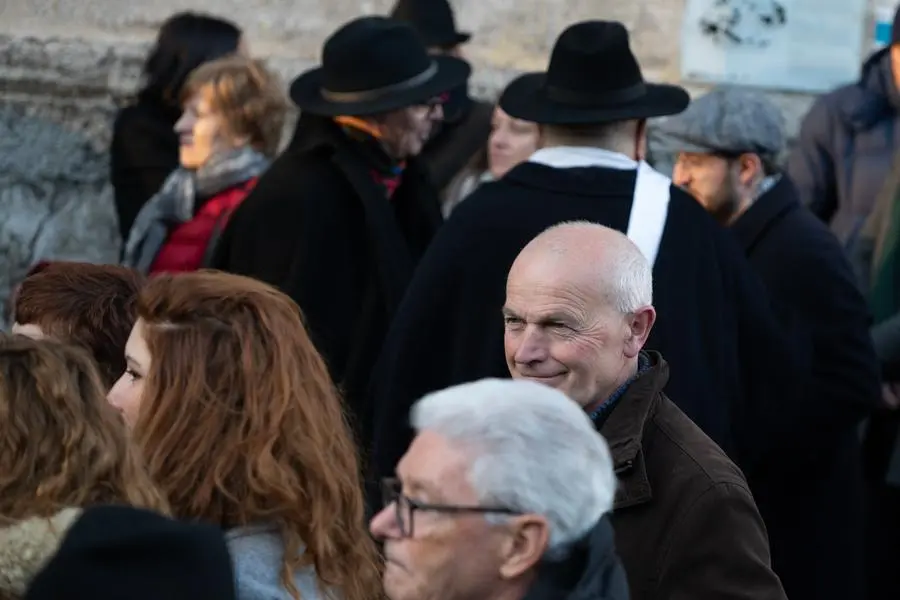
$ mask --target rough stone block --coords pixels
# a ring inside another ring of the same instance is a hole
[[[200,10],[228,17],[243,26],[252,52],[266,57],[287,83],[298,73],[318,62],[322,42],[340,24],[360,14],[386,13],[394,0],[156,0],[147,3],[111,0],[0,0],[0,277],[0,306],[5,300],[9,284],[17,280],[34,260],[48,258],[116,259],[118,243],[107,175],[109,130],[115,111],[138,87],[141,64],[160,23],[177,10]],[[679,55],[683,0],[453,0],[460,27],[473,33],[473,42],[465,49],[475,69],[472,86],[477,96],[492,99],[518,72],[545,69],[555,36],[568,24],[582,19],[617,19],[631,30],[633,46],[648,80],[677,82],[680,76]],[[771,93],[773,98],[784,111],[793,134],[812,97],[806,95]],[[889,4],[892,0],[870,0],[870,10],[877,4]],[[699,86],[689,87],[694,95],[705,90]]]
[[[42,259],[63,259],[96,262],[112,262],[117,261],[120,243],[108,175],[108,160],[105,154],[94,149],[86,137],[63,129],[52,121],[30,115],[24,110],[4,106],[0,111],[0,316],[0,329],[7,325],[3,321],[11,288],[20,281],[30,266]]]

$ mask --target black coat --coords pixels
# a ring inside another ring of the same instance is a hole
[[[484,377],[509,377],[504,357],[502,311],[507,273],[520,250],[547,227],[566,221],[589,220],[626,232],[635,184],[635,172],[601,168],[559,169],[526,162],[509,172],[501,181],[482,186],[450,216],[421,263],[390,332],[373,379],[372,402],[377,411],[374,436],[374,462],[378,477],[391,473],[409,443],[408,414],[411,405],[426,392]],[[778,409],[787,420],[800,418],[786,402],[794,379],[794,355],[770,309],[765,291],[730,234],[717,225],[694,200],[677,188],[671,188],[671,203],[654,273],[654,302],[659,316],[647,346],[668,356],[673,371],[666,393],[711,437],[728,451],[737,451],[748,463],[784,439],[785,422],[770,418]]]
[[[422,161],[427,165],[432,179],[439,190],[444,190],[459,173],[470,164],[474,156],[484,151],[491,131],[491,123],[493,112],[493,106],[485,102],[469,100],[466,112],[455,121],[444,123],[440,131],[425,147],[421,155]]]
[[[161,187],[167,177],[179,164],[179,140],[173,128],[181,113],[177,108],[168,107],[157,101],[141,96],[136,102],[122,109],[115,118],[110,149],[110,175],[115,197],[115,203],[121,235],[125,241],[135,219],[141,208]]]
[[[354,417],[365,423],[369,413],[362,404],[370,373],[390,321],[394,315],[418,261],[441,223],[437,192],[412,160],[403,173],[402,182],[390,200],[371,175],[371,145],[350,138],[331,121],[303,119],[290,147],[276,159],[232,217],[221,238],[211,266],[226,271],[251,276],[278,287],[297,302],[314,343],[327,362],[332,378],[342,389]],[[360,432],[368,431],[370,426],[359,424]]]
[[[869,317],[867,305],[858,288],[853,270],[836,237],[810,212],[801,206],[791,180],[784,178],[750,207],[731,228],[775,302],[795,310],[803,319],[813,347],[813,376],[803,393],[814,435],[802,440],[805,450],[777,462],[785,468],[749,474],[755,497],[769,529],[774,568],[781,577],[790,600],[825,600],[863,597],[863,535],[862,478],[858,425],[880,399],[877,361],[868,329]]]

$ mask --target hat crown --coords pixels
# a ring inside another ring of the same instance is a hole
[[[427,44],[456,34],[456,25],[453,11],[447,0],[399,0],[392,12],[391,16],[396,19],[410,24],[419,34]]]
[[[620,104],[644,93],[644,79],[637,61],[630,47],[628,30],[620,23],[605,21],[587,21],[572,25],[561,34],[553,48],[546,76],[546,91],[549,98],[570,104],[589,103],[594,106],[606,104],[615,105]]]
[[[402,83],[421,75],[433,67],[433,61],[413,28],[407,24],[384,17],[370,16],[353,20],[339,29],[325,42],[322,55],[323,89],[335,93],[350,93],[370,91]]]
[[[783,114],[776,104],[761,92],[730,86],[720,86],[693,101],[686,111],[673,119],[670,128],[677,137],[690,140],[696,145],[707,145],[710,149],[726,152],[753,152],[763,155],[777,155],[784,151],[786,144],[785,122]]]

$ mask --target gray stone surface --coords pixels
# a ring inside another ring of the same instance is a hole
[[[0,314],[7,315],[9,291],[21,279],[32,264],[43,259],[62,259],[104,262],[117,261],[120,243],[110,187],[107,181],[108,161],[104,153],[96,151],[83,135],[65,130],[50,120],[32,116],[22,109],[7,106],[0,108],[0,310]],[[0,319],[0,329],[7,325]]]
[[[122,0],[0,0],[0,253],[0,305],[5,300],[9,283],[20,277],[30,262],[38,258],[79,257],[95,260],[115,259],[114,223],[106,180],[110,126],[117,105],[136,89],[141,63],[160,23],[173,12],[190,9],[228,16],[244,27],[253,54],[268,57],[287,83],[292,77],[317,62],[322,42],[339,24],[362,13],[386,13],[394,0],[157,0],[133,3]],[[465,50],[475,69],[473,84],[476,95],[492,99],[517,72],[544,69],[555,36],[570,22],[593,18],[622,20],[632,33],[633,45],[648,79],[676,83],[679,78],[679,38],[684,0],[452,0],[460,26],[474,33],[473,41]],[[812,99],[804,95],[771,94],[784,111],[792,134]],[[871,7],[893,0],[869,0]]]

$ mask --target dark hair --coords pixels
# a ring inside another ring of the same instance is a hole
[[[105,385],[108,390],[125,370],[124,348],[136,318],[136,307],[138,294],[145,281],[143,276],[134,270],[120,266],[58,261],[49,263],[23,281],[15,298],[14,317],[19,324],[33,324],[39,326],[44,334],[84,348],[90,352],[97,363]]]
[[[182,86],[190,73],[204,63],[235,53],[239,47],[242,31],[235,23],[215,17],[191,12],[182,12],[174,15],[164,22],[159,31],[156,42],[143,67],[144,86],[139,95],[173,106],[180,107],[180,95]]]

